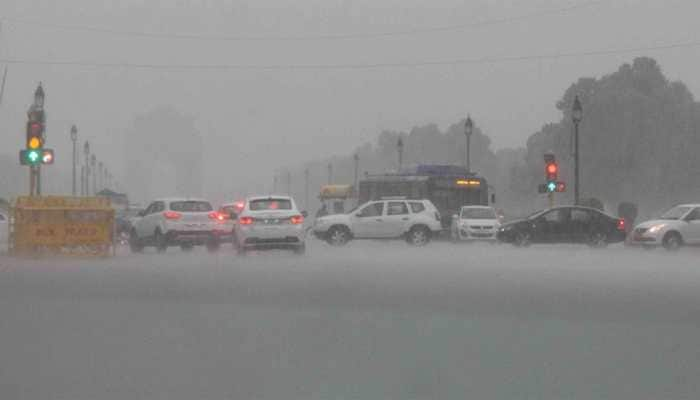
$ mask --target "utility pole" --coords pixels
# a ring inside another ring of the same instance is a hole
[[[578,96],[576,96],[572,108],[572,120],[574,124],[574,162],[575,166],[574,199],[574,204],[578,205],[580,200],[579,193],[579,180],[580,176],[579,163],[579,124],[581,121],[583,116],[583,112],[581,104]]]
[[[80,178],[80,192],[81,196],[85,196],[85,166],[83,165],[81,165]]]
[[[275,193],[277,192],[278,181],[278,177],[276,173],[273,176],[273,188],[272,192]]]
[[[333,167],[331,162],[329,162],[327,167],[328,171],[328,182],[329,186],[332,182],[333,180]]]

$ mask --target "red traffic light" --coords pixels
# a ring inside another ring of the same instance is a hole
[[[565,182],[557,182],[556,185],[556,192],[565,192],[566,190],[566,186]]]
[[[558,177],[558,165],[554,162],[550,162],[552,163],[547,163],[545,168],[546,180],[549,181],[556,181]]]

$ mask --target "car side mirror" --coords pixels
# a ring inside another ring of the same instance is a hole
[[[138,217],[143,217],[145,215],[145,211],[139,211],[137,214]]]
[[[357,212],[359,213],[355,213],[354,216],[357,217],[361,217],[361,213]]]
[[[301,211],[301,215],[305,218],[308,216],[308,212],[304,210],[305,211]]]

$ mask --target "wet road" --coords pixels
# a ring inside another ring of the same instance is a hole
[[[281,252],[254,254],[240,259],[229,248],[213,255],[201,250],[186,254],[171,248],[165,255],[124,253],[108,260],[16,260],[0,256],[0,399],[401,399],[444,398],[543,399],[691,399],[700,396],[700,250],[688,249],[675,254],[612,247],[601,251],[573,246],[516,249],[508,246],[432,244],[425,248],[411,248],[402,243],[357,242],[339,250],[314,241],[304,258]]]

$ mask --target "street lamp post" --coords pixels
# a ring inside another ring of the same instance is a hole
[[[98,161],[98,172],[99,170],[98,177],[98,184],[96,190],[100,191],[100,190],[104,189],[104,165],[102,161]]]
[[[579,124],[582,120],[583,114],[582,106],[578,96],[576,96],[572,108],[572,120],[574,124],[574,172],[575,176],[574,183],[574,204],[578,205],[580,200],[579,193],[579,181],[580,177],[579,160]]]
[[[329,162],[327,167],[328,171],[328,182],[329,186],[332,182],[333,180],[333,167],[332,163]]]
[[[400,172],[402,167],[402,163],[403,155],[404,144],[402,138],[399,136],[397,143],[398,157],[398,172]]]
[[[465,122],[465,128],[464,132],[466,137],[466,153],[465,166],[468,173],[472,172],[471,171],[470,166],[470,141],[473,131],[473,122],[469,115]]]
[[[97,193],[97,178],[96,167],[97,161],[96,157],[93,153],[91,156],[90,163],[90,168],[92,172],[92,181],[93,179],[92,186],[93,190],[92,191],[93,195]]]
[[[84,174],[83,178],[84,196],[90,196],[89,184],[89,180],[90,170],[89,165],[90,149],[89,142],[86,140],[83,147],[85,159],[84,166]]]
[[[72,195],[75,196],[77,195],[77,184],[76,180],[77,178],[76,174],[77,156],[77,127],[73,124],[70,131],[70,136],[72,143]]]

